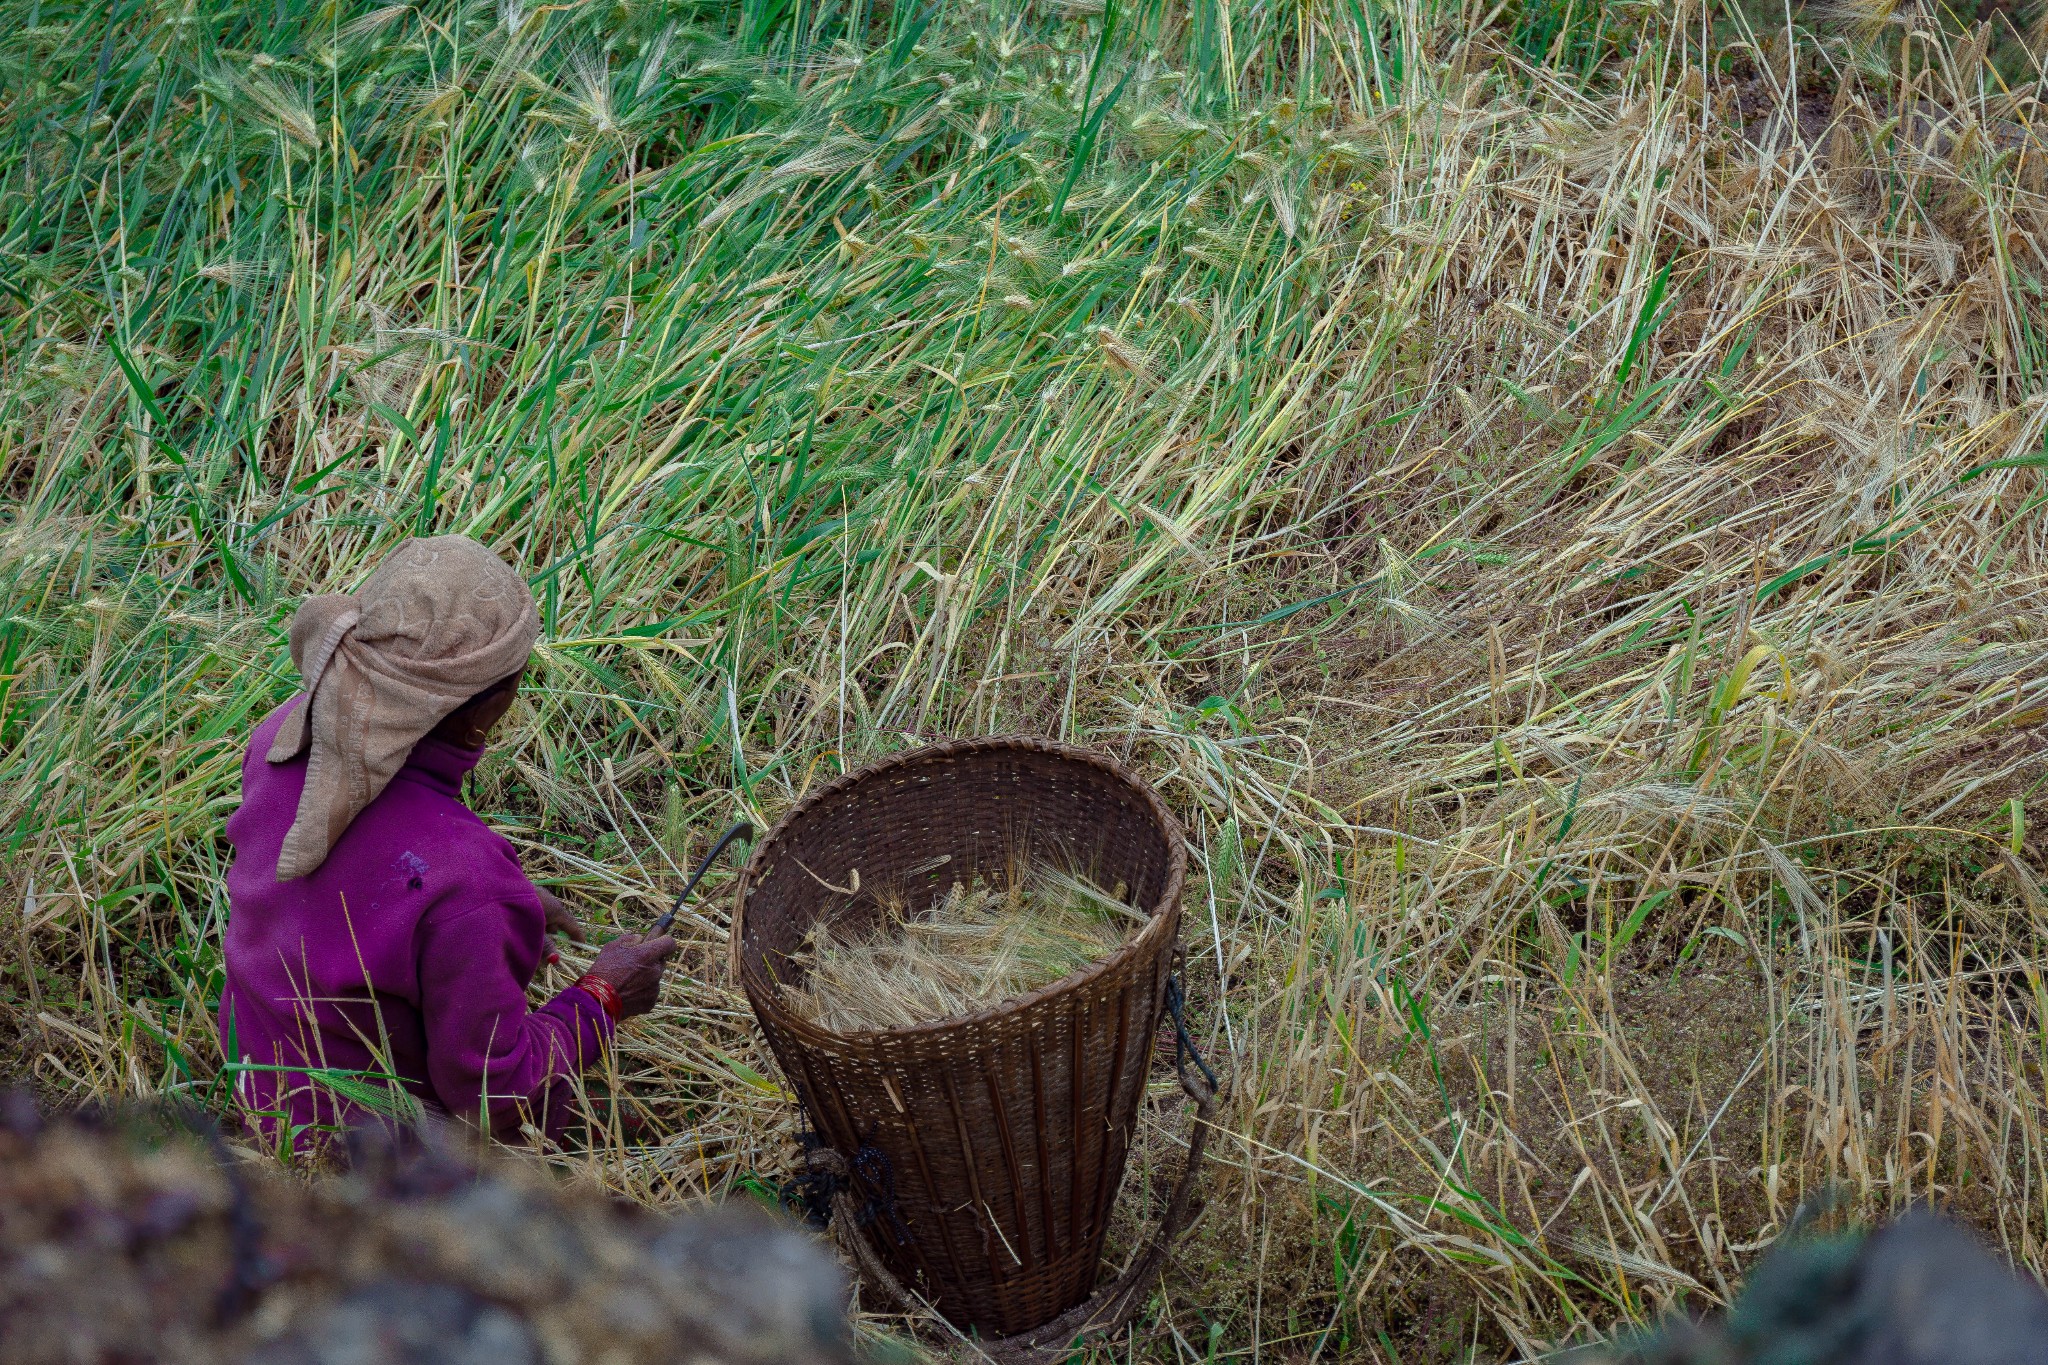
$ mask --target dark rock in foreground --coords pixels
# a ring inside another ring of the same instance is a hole
[[[1582,1365],[1610,1362],[1614,1365],[2034,1365],[2048,1361],[2048,1297],[2034,1281],[2015,1273],[1966,1230],[1928,1211],[1916,1210],[1872,1234],[1786,1242],[1758,1264],[1727,1314],[1700,1321],[1672,1319],[1647,1335],[1573,1358]]]
[[[371,1151],[350,1175],[309,1182],[227,1160],[219,1146],[160,1121],[68,1121],[44,1127],[18,1107],[0,1128],[0,1361],[20,1365],[161,1361],[184,1365],[382,1365],[399,1361],[456,1365],[627,1365],[674,1361],[705,1365],[840,1365],[853,1360],[843,1271],[804,1234],[762,1212],[723,1208],[671,1218],[555,1182],[514,1162],[477,1166],[446,1151]]]

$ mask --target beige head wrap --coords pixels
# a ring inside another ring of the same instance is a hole
[[[410,539],[384,559],[357,593],[309,596],[290,626],[290,648],[308,699],[289,714],[266,758],[280,764],[310,751],[305,788],[279,857],[278,881],[290,880],[318,869],[351,821],[383,790],[419,740],[468,699],[524,667],[539,633],[539,616],[525,581],[490,550],[465,536]]]

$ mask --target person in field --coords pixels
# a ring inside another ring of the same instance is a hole
[[[534,1009],[526,992],[555,930],[581,942],[584,934],[566,905],[528,880],[511,845],[464,805],[461,785],[517,693],[540,623],[525,581],[487,548],[463,536],[410,539],[382,561],[357,593],[308,597],[290,627],[290,649],[305,688],[258,725],[242,763],[243,802],[225,826],[232,849],[219,1036],[245,1112],[259,1133],[278,1148],[308,1155],[332,1133],[392,1107],[359,1103],[395,1081],[428,1112],[454,1115],[509,1140],[532,1128],[558,1138],[570,1120],[575,1076],[600,1058],[618,1020],[652,1009],[673,940],[625,935],[603,946],[586,976]]]

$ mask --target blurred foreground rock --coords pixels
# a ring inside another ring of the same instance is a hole
[[[690,1362],[694,1365],[840,1365],[853,1360],[843,1271],[804,1234],[762,1212],[722,1209],[669,1218],[588,1191],[571,1190],[511,1161],[478,1168],[433,1144],[404,1156],[382,1143],[360,1157],[352,1174],[304,1182],[249,1163],[224,1163],[225,1150],[156,1115],[41,1123],[18,1101],[0,1116],[0,1358],[6,1365],[247,1362],[251,1365],[549,1365]]]
[[[1786,1242],[1756,1266],[1727,1314],[1700,1321],[1673,1318],[1642,1338],[1574,1356],[1575,1365],[1989,1365],[2034,1365],[2048,1361],[2048,1297],[2034,1281],[2015,1273],[1965,1229],[1925,1210],[1915,1210],[1875,1233]]]

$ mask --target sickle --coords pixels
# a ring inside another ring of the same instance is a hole
[[[655,922],[651,933],[658,935],[667,931],[695,888],[721,853],[734,841],[751,841],[755,835],[751,823],[742,820],[726,830],[707,853],[691,876],[672,907]]]

